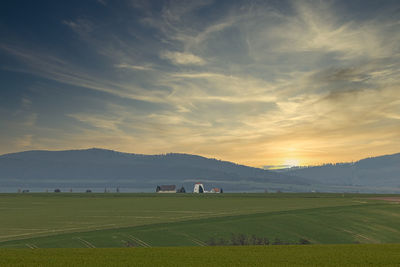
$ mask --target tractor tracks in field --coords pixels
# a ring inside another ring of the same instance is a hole
[[[38,246],[32,243],[25,243],[25,245],[29,248],[33,249],[37,249],[38,247]]]
[[[126,234],[127,237],[131,240],[143,247],[152,247],[149,244],[140,239],[129,234]]]
[[[200,246],[207,246],[207,244],[200,240],[195,238],[193,238],[189,240],[191,240],[191,241],[199,245]]]
[[[182,232],[183,237],[184,236],[191,241],[196,244],[200,246],[209,246],[206,243],[194,237],[189,235],[190,234],[183,234]]]
[[[77,237],[73,238],[78,240],[86,246],[86,247],[91,248],[96,248],[93,244],[88,241],[83,239],[79,237]]]
[[[379,240],[373,239],[375,238],[368,237],[362,234],[358,233],[355,232],[347,229],[342,229],[342,231],[343,231],[350,234],[355,237],[361,239],[362,239],[370,243],[379,243]]]
[[[377,207],[388,204],[376,203],[367,204],[365,203],[353,203],[353,205],[343,205],[324,207],[310,207],[298,209],[294,209],[275,211],[269,211],[263,212],[259,211],[248,214],[226,214],[220,213],[226,216],[221,216],[201,218],[185,218],[186,220],[168,222],[152,223],[142,225],[130,226],[112,224],[96,225],[92,225],[88,227],[75,227],[60,229],[56,229],[48,231],[33,232],[15,235],[0,236],[0,238],[7,238],[4,240],[0,241],[0,245],[6,242],[15,242],[19,240],[24,245],[28,247],[25,242],[29,239],[60,235],[60,234],[67,235],[71,234],[71,235],[79,233],[79,235],[91,232],[100,231],[113,231],[116,229],[123,231],[127,230],[131,231],[133,230],[137,231],[146,230],[150,228],[154,229],[158,229],[171,226],[178,227],[188,224],[195,223],[201,223],[205,222],[210,223],[215,223],[227,221],[233,222],[234,221],[257,219],[265,216],[296,215],[305,212],[310,212],[314,213],[320,211],[324,212],[338,210],[346,210],[361,207]],[[130,240],[143,247],[151,247],[148,243],[135,237],[130,235]],[[186,237],[192,242],[201,246],[206,244],[202,241],[192,237]],[[81,243],[88,247],[95,247],[92,243],[80,240]],[[40,236],[33,236],[36,234],[40,234]],[[13,236],[16,239],[10,240]],[[365,240],[367,238],[359,236]],[[69,232],[74,230],[74,232]]]
[[[85,227],[76,227],[57,229],[47,229],[43,231],[30,232],[26,233],[7,235],[0,236],[0,243],[15,240],[19,240],[31,238],[47,236],[60,234],[64,234],[80,232],[94,231],[101,230],[105,230],[109,229],[120,228],[118,225],[118,227],[110,228],[110,226],[114,226],[117,224],[106,224],[102,225],[93,225]],[[10,228],[13,229],[21,229],[19,228]],[[10,238],[15,238],[13,239],[8,239]]]

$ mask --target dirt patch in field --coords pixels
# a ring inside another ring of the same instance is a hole
[[[382,200],[390,202],[400,203],[400,197],[378,197],[374,198],[371,198],[377,200]]]

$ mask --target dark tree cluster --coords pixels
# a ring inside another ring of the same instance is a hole
[[[303,245],[312,243],[309,240],[302,238],[297,242],[290,242],[281,240],[278,238],[271,240],[266,237],[259,237],[255,235],[236,234],[232,234],[230,238],[222,238],[224,237],[216,238],[213,237],[206,242],[209,246],[235,246],[258,245],[290,245],[299,244]]]

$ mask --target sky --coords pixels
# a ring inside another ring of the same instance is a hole
[[[276,165],[313,165],[327,163],[355,161],[367,157],[400,152],[400,4],[399,0],[369,1],[294,1],[232,1],[138,1],[134,0],[38,1],[5,0],[0,3],[0,154],[36,149],[56,150],[98,147],[132,153],[159,154],[172,152],[196,154],[257,167]]]

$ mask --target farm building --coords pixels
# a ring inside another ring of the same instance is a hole
[[[186,193],[186,191],[184,187],[183,186],[177,190],[177,193]]]
[[[196,183],[194,186],[193,194],[194,193],[205,193],[205,191],[204,187],[202,183]]]
[[[157,186],[156,188],[156,192],[159,193],[176,193],[176,185],[160,185],[162,186]]]
[[[221,188],[216,188],[216,187],[211,189],[210,191],[206,191],[204,185],[201,183],[196,183],[194,186],[193,193],[223,193],[223,189]]]
[[[223,189],[221,188],[212,188],[210,192],[213,193],[223,193]]]

